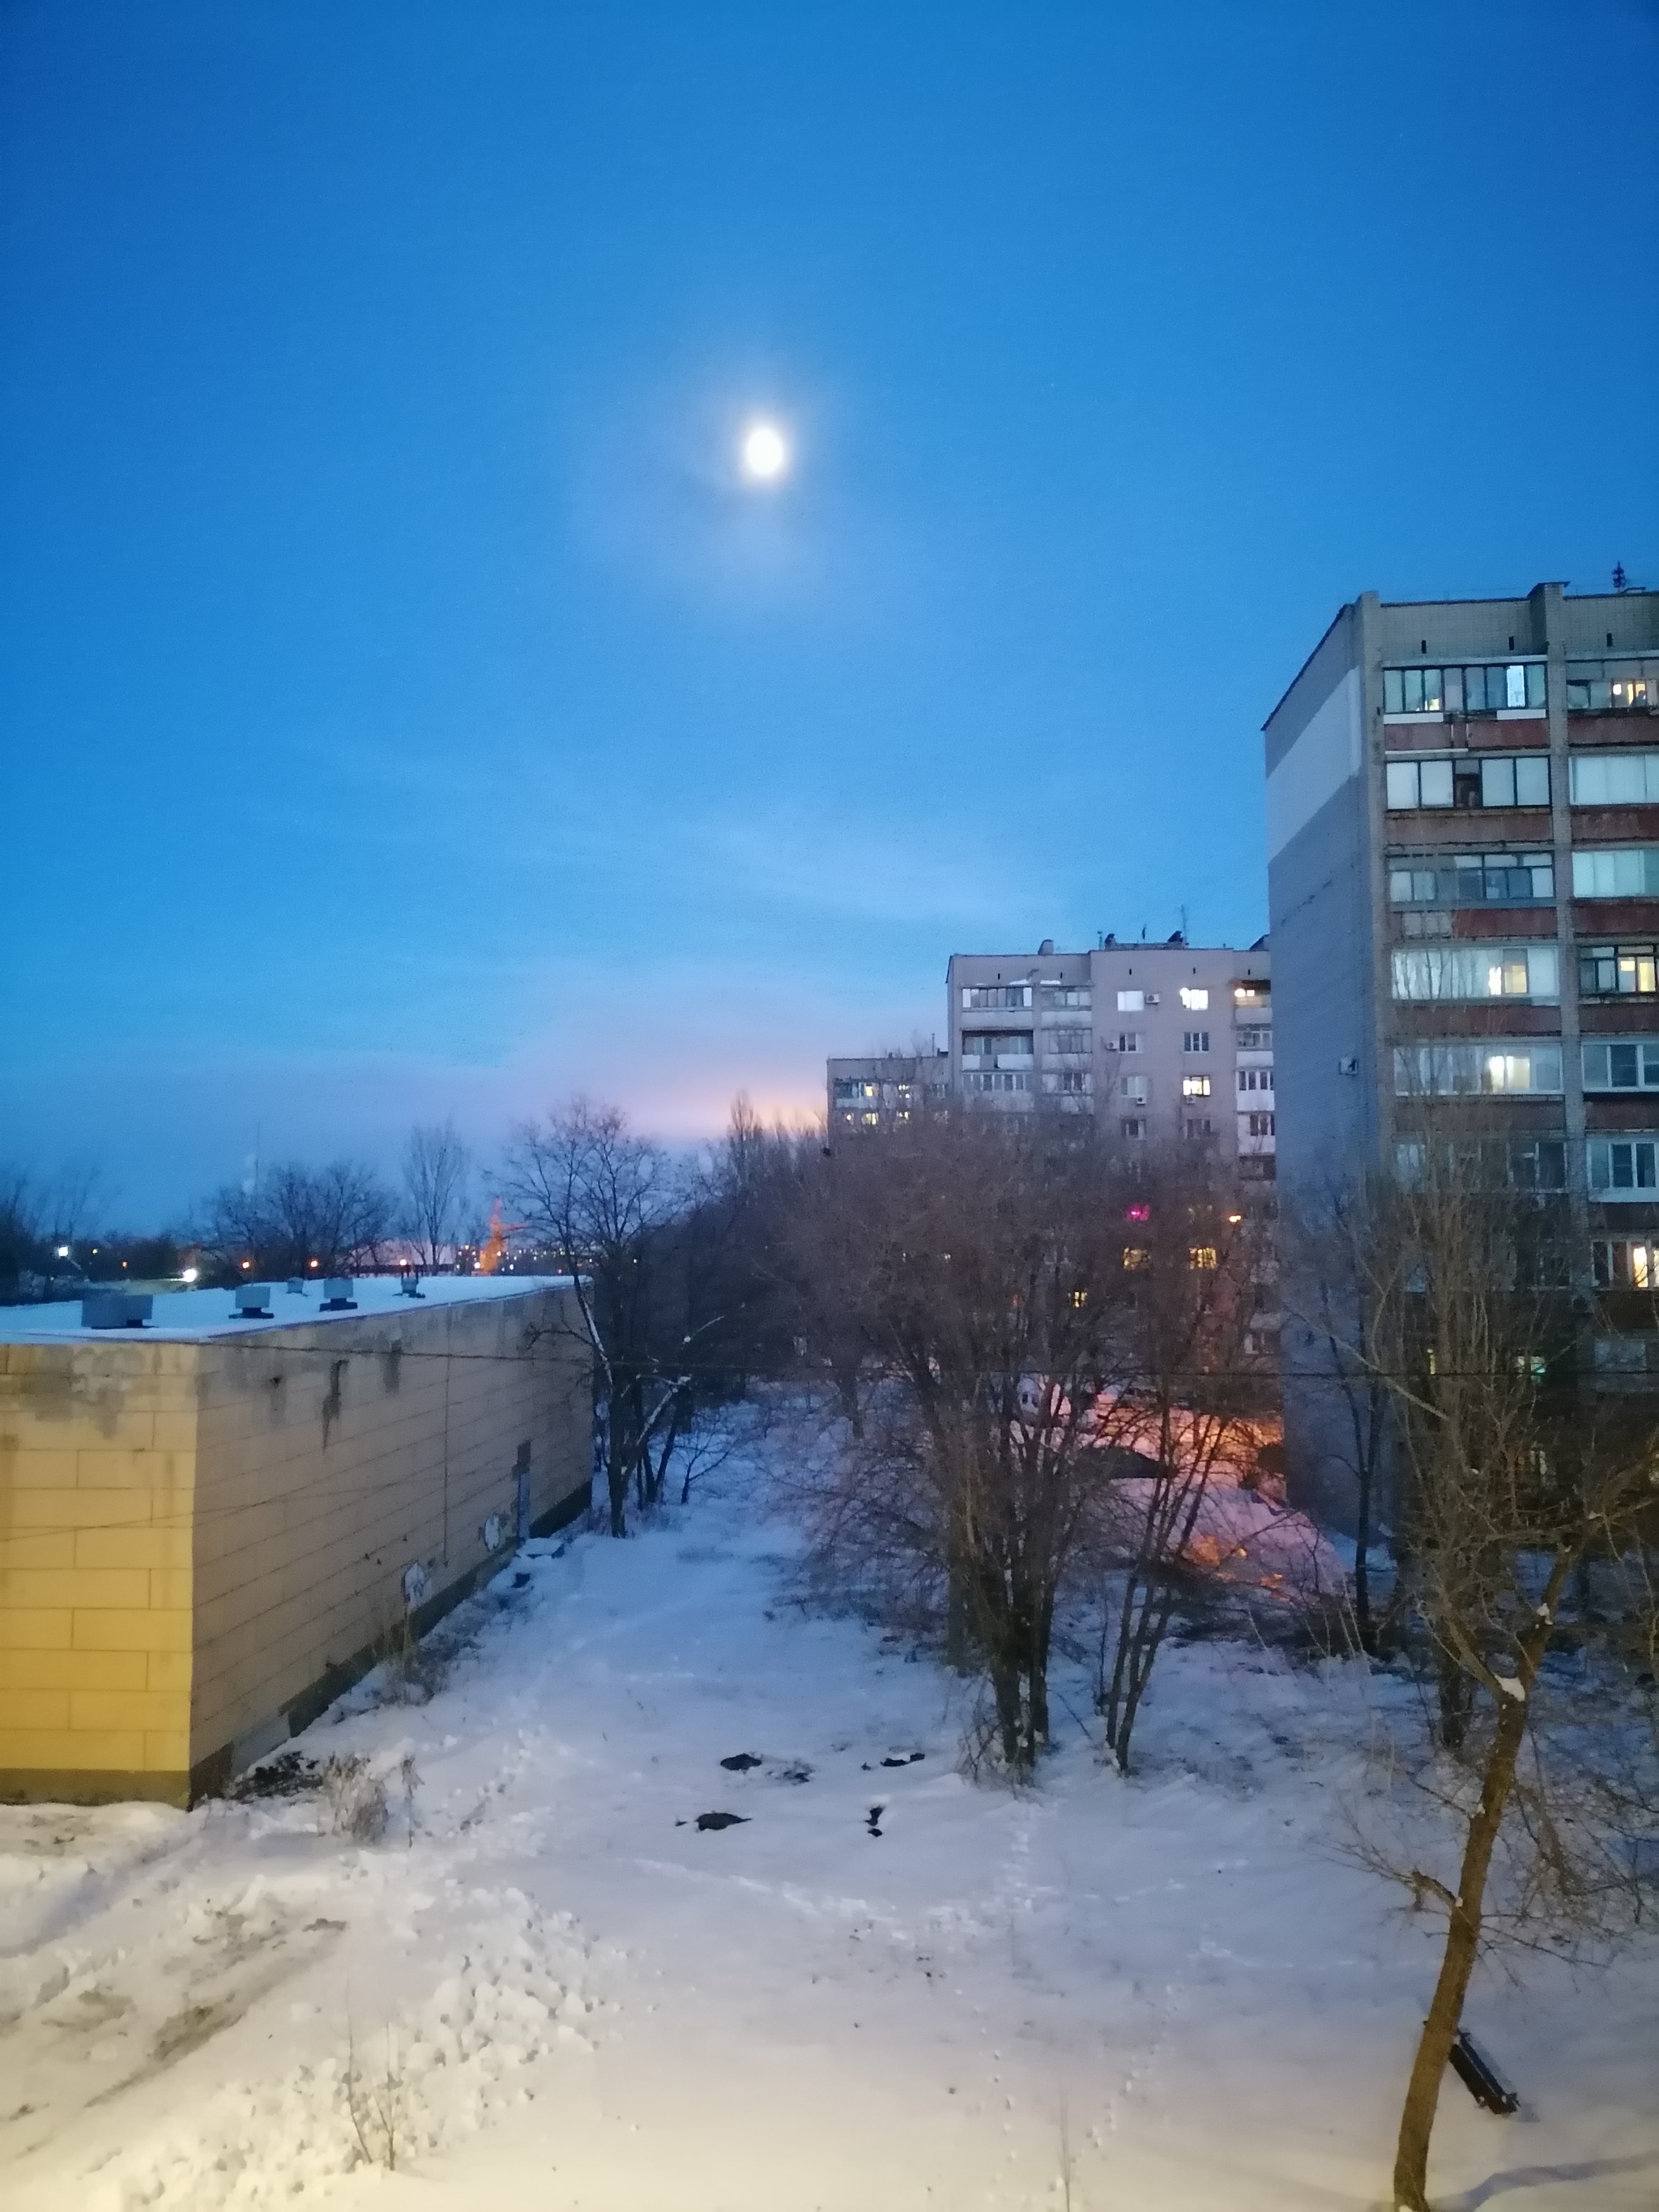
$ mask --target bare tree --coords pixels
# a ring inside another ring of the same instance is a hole
[[[451,1116],[440,1124],[416,1125],[409,1133],[402,1164],[406,1228],[419,1250],[422,1266],[434,1272],[452,1259],[465,1212],[471,1163],[469,1152]]]
[[[1208,1156],[1176,1151],[1152,1160],[1135,1179],[1121,1229],[1121,1259],[1131,1285],[1122,1326],[1115,1334],[1110,1386],[1101,1400],[1095,1426],[1099,1442],[1135,1459],[1136,1475],[1101,1495],[1106,1548],[1123,1566],[1115,1634],[1103,1633],[1097,1698],[1108,1745],[1121,1771],[1127,1771],[1135,1723],[1178,1601],[1194,1583],[1190,1551],[1212,1483],[1267,1403],[1267,1383],[1249,1346],[1267,1244],[1261,1213],[1246,1208],[1234,1178]]]
[[[1419,1776],[1442,1817],[1446,1866],[1376,1859],[1422,1902],[1444,1909],[1447,1938],[1402,2107],[1393,2197],[1406,2212],[1427,2212],[1427,2158],[1439,2090],[1482,1945],[1504,1937],[1571,1941],[1611,1930],[1639,1902],[1642,1862],[1624,1844],[1654,1817],[1652,1673],[1656,1614],[1643,1541],[1655,1513],[1659,1413],[1650,1397],[1588,1388],[1577,1372],[1572,1318],[1549,1247],[1547,1212],[1510,1192],[1482,1190],[1468,1148],[1437,1139],[1417,1147],[1412,1177],[1375,1216],[1362,1261],[1370,1340],[1346,1348],[1389,1393],[1407,1585],[1407,1622],[1434,1674],[1437,1727]]]
[[[833,1157],[799,1227],[821,1277],[825,1357],[842,1358],[849,1337],[863,1343],[868,1368],[864,1434],[849,1441],[835,1486],[816,1503],[820,1556],[879,1590],[883,1601],[940,1620],[956,1662],[983,1670],[994,1710],[994,1742],[1010,1772],[1029,1773],[1049,1739],[1048,1666],[1055,1607],[1091,1486],[1102,1463],[1091,1422],[1103,1372],[1109,1370],[1124,1298],[1121,1228],[1100,1185],[1103,1158],[1091,1145],[1053,1141],[1026,1118],[984,1115],[921,1123],[878,1144],[846,1147]]]
[[[257,1193],[226,1185],[207,1202],[204,1240],[227,1273],[246,1270],[293,1275],[336,1273],[378,1266],[382,1249],[391,1236],[395,1207],[392,1194],[370,1168],[343,1158],[317,1170],[293,1162],[280,1164],[265,1175]]]
[[[505,1188],[529,1230],[542,1237],[575,1279],[580,1324],[593,1348],[600,1376],[599,1428],[611,1534],[625,1535],[630,1484],[647,1505],[659,1492],[667,1468],[658,1444],[691,1377],[683,1343],[668,1346],[679,1358],[665,1360],[665,1231],[682,1210],[683,1192],[660,1147],[633,1133],[621,1110],[577,1098],[539,1123],[522,1124],[507,1147]]]

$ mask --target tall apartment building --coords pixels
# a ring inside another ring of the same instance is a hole
[[[897,1054],[832,1057],[826,1061],[827,1127],[831,1136],[890,1129],[905,1124],[927,1109],[948,1103],[950,1087],[949,1056],[941,1051],[928,1054]]]
[[[1008,1111],[1049,1110],[1091,1116],[1102,1134],[1130,1145],[1177,1139],[1211,1141],[1265,1180],[1273,1177],[1276,1137],[1271,967],[1266,939],[1246,951],[1189,946],[1179,935],[1163,944],[1120,944],[1109,937],[1093,951],[1061,953],[1047,939],[1036,954],[957,954],[947,968],[950,1054],[955,1091],[963,1101]]]
[[[1522,599],[1389,604],[1368,592],[1342,609],[1265,725],[1270,915],[1278,986],[1277,1050],[1286,1085],[1279,1146],[1286,1200],[1310,1203],[1362,1168],[1402,1166],[1439,1109],[1480,1126],[1483,1159],[1514,1186],[1561,1194],[1572,1237],[1571,1279],[1586,1290],[1650,1285],[1659,1196],[1659,595],[1638,592],[1579,596],[1545,583]],[[1287,1444],[1310,1495],[1319,1479],[1287,1390]],[[1591,1359],[1621,1365],[1633,1356],[1624,1340],[1596,1339]],[[1659,1367],[1659,1340],[1636,1356]]]

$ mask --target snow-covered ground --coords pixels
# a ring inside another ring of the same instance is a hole
[[[1068,2204],[1082,2212],[1348,2212],[1382,2202],[1401,2087],[1432,1972],[1438,1924],[1408,1914],[1340,1848],[1364,1786],[1358,1747],[1389,1689],[1350,1668],[1298,1668],[1248,1643],[1171,1646],[1155,1676],[1134,1779],[1104,1771],[1085,1736],[1083,1685],[1066,1683],[1060,1747],[1030,1793],[973,1784],[956,1770],[962,1692],[933,1664],[798,1602],[788,1527],[758,1516],[739,1480],[626,1544],[593,1536],[536,1546],[454,1621],[462,1648],[430,1704],[378,1705],[362,1689],[292,1747],[312,1759],[362,1752],[392,1781],[392,1822],[372,1845],[337,1836],[314,1793],[196,1810],[0,1808],[0,2197],[15,2212],[320,2203],[462,2212],[878,2212]],[[1649,1947],[1591,1976],[1537,1960],[1519,1983],[1483,1970],[1470,2021],[1527,2100],[1522,2117],[1493,2119],[1448,2081],[1433,2168],[1442,2206],[1621,2212],[1659,2201],[1659,1953]],[[366,2139],[385,2147],[374,2097],[395,2105],[398,2172],[363,2161],[344,2087],[354,2060]],[[408,1753],[419,1770],[411,1821],[395,1770]],[[743,1825],[700,1832],[707,1812],[740,1814]]]

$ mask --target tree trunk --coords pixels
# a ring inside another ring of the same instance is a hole
[[[1525,1699],[1505,1697],[1486,1764],[1480,1798],[1469,1828],[1439,1974],[1417,2050],[1402,2111],[1394,2173],[1394,2201],[1398,2212],[1431,2212],[1426,2192],[1426,2164],[1441,2082],[1461,2021],[1462,2008],[1478,1953],[1486,1881],[1495,1843],[1510,1791],[1528,1716]]]

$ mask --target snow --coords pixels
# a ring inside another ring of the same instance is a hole
[[[361,1276],[351,1279],[352,1310],[324,1312],[322,1279],[309,1278],[303,1291],[290,1293],[281,1279],[269,1284],[270,1320],[246,1322],[234,1316],[234,1293],[226,1288],[155,1292],[151,1321],[141,1328],[88,1328],[82,1327],[81,1299],[0,1308],[0,1342],[26,1344],[67,1341],[124,1345],[154,1341],[195,1341],[220,1336],[238,1336],[301,1323],[313,1326],[362,1318],[419,1313],[434,1305],[485,1302],[528,1295],[571,1282],[571,1278],[511,1274],[457,1276],[437,1274],[421,1277],[419,1300],[404,1295],[398,1275]]]
[[[1016,1794],[957,1771],[965,1692],[927,1658],[801,1601],[791,1528],[757,1510],[757,1444],[725,1486],[635,1539],[537,1542],[446,1626],[459,1645],[442,1688],[424,1705],[378,1702],[373,1677],[289,1747],[316,1759],[362,1753],[390,1784],[391,1822],[372,1846],[333,1833],[315,1793],[196,1809],[0,1808],[0,2191],[13,2212],[312,2205],[574,2212],[921,2212],[921,2207],[1073,2207],[1083,2212],[1365,2212],[1384,2202],[1397,2103],[1437,1960],[1437,1917],[1407,1911],[1343,1850],[1365,1787],[1359,1747],[1396,1687],[1346,1662],[1299,1667],[1257,1643],[1195,1641],[1166,1650],[1146,1710],[1142,1771],[1124,1781],[1098,1762],[1083,1679],[1060,1674],[1062,1735],[1036,1788]],[[1441,2206],[1612,2212],[1651,2204],[1659,2170],[1658,1955],[1650,1945],[1593,1978],[1528,1959],[1519,1980],[1482,1968],[1469,2022],[1524,2098],[1523,2118],[1494,2119],[1448,2080],[1431,2171]],[[362,2092],[401,2085],[399,2171],[364,2162],[344,2094],[352,2056]],[[406,1756],[419,1771],[411,1807],[397,1777]],[[700,1832],[696,1816],[719,1810],[742,1824]]]

